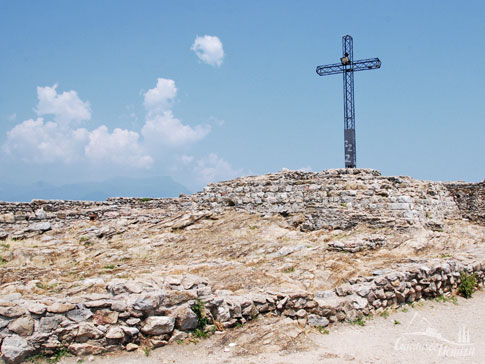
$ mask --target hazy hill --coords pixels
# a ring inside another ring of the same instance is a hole
[[[88,182],[56,186],[42,181],[26,185],[19,185],[7,183],[0,183],[0,201],[30,201],[33,199],[54,199],[77,200],[88,200],[101,201],[105,200],[109,197],[178,197],[180,193],[190,194],[190,192],[186,187],[176,182],[172,178],[165,176],[159,177],[139,178],[121,177],[117,177],[98,182]]]

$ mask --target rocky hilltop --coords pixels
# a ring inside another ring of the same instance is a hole
[[[324,327],[419,300],[454,293],[460,281],[460,272],[476,273],[481,285],[485,277],[485,183],[447,183],[415,180],[409,177],[385,177],[373,169],[336,169],[316,173],[285,170],[274,174],[247,177],[211,184],[196,194],[169,199],[111,198],[104,202],[35,200],[29,203],[0,203],[0,349],[6,363],[17,363],[36,353],[52,354],[62,349],[77,355],[95,354],[122,349],[151,348],[244,324],[261,315],[274,315],[292,320],[301,327]]]

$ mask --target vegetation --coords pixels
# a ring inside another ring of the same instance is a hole
[[[451,302],[456,305],[457,303],[458,305],[457,298],[454,296],[445,296],[442,294],[435,298],[436,303],[437,302],[443,302],[443,303],[447,302]]]
[[[379,315],[384,318],[388,318],[389,317],[389,313],[388,311],[384,311]]]
[[[206,329],[206,326],[210,323],[209,319],[206,315],[205,310],[204,303],[198,299],[196,299],[194,304],[191,306],[191,310],[195,313],[198,319],[198,324],[196,329],[192,331],[192,336],[195,338],[208,338],[209,334]]]
[[[365,322],[362,317],[358,317],[356,320],[352,321],[349,322],[353,325],[365,326]]]
[[[469,274],[466,272],[461,272],[460,275],[460,282],[458,286],[459,293],[463,296],[463,297],[468,298],[472,297],[473,292],[476,290],[477,281],[477,277],[475,273],[473,274]]]
[[[46,362],[47,363],[58,363],[62,358],[71,356],[65,347],[58,348],[51,356],[47,356],[43,353],[37,354],[29,358],[28,361],[35,364],[40,363]]]

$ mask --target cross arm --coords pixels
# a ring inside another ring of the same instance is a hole
[[[341,63],[319,66],[316,69],[316,73],[321,76],[336,74],[347,72],[352,72],[361,71],[380,68],[382,62],[377,58],[368,59],[360,60],[353,62],[349,65],[342,65]]]
[[[334,64],[317,66],[316,71],[317,74],[321,76],[343,73],[345,69],[345,66],[340,63],[336,63],[338,64]]]

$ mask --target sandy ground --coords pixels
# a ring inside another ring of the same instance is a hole
[[[485,292],[476,292],[473,298],[466,300],[460,297],[456,302],[444,302],[428,301],[394,311],[387,317],[378,316],[365,321],[365,326],[342,324],[329,328],[329,334],[302,330],[294,323],[289,323],[295,327],[294,345],[267,340],[269,330],[277,331],[280,319],[262,318],[252,327],[240,327],[202,341],[197,344],[173,344],[150,351],[148,358],[142,350],[131,353],[118,353],[103,357],[83,358],[83,363],[104,364],[182,364],[206,364],[213,363],[236,364],[244,364],[337,363],[414,363],[485,363]],[[80,363],[80,358],[66,358],[61,362],[67,364]],[[291,336],[292,327],[287,326],[286,333]],[[248,349],[248,343],[254,346],[254,350]]]

